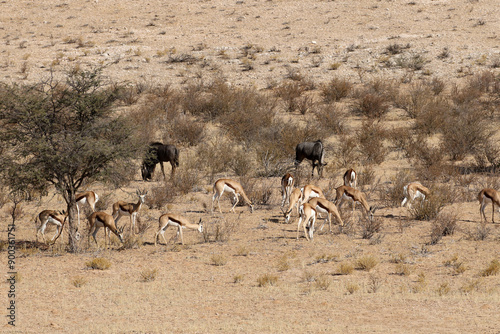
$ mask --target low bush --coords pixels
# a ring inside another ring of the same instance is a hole
[[[258,277],[257,282],[258,286],[260,287],[273,286],[277,285],[278,280],[278,276],[270,274],[265,274]]]
[[[105,258],[95,258],[91,260],[90,260],[85,263],[85,266],[89,269],[93,269],[102,270],[109,269],[111,265],[111,262]]]

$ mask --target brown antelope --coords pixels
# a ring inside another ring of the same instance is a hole
[[[321,189],[321,188],[311,184],[309,184],[300,190],[302,191],[302,195],[301,204],[307,202],[312,198],[316,197],[325,198],[325,197]]]
[[[365,194],[359,190],[348,186],[341,186],[336,189],[336,198],[334,202],[340,210],[344,200],[349,200],[353,201],[353,213],[355,208],[355,203],[358,202],[362,205],[366,212],[366,213],[371,221],[373,219],[373,215],[376,209],[376,208],[369,206],[366,200]]]
[[[486,188],[482,190],[481,190],[477,197],[479,202],[480,202],[480,208],[481,224],[483,221],[483,216],[486,223],[487,219],[485,213],[485,208],[487,204],[491,203],[492,207],[492,223],[496,223],[494,221],[494,216],[495,206],[496,204],[499,208],[499,213],[500,211],[500,193],[495,190],[490,188]]]
[[[413,202],[418,198],[424,201],[429,194],[430,194],[430,190],[418,182],[412,182],[405,186],[404,186],[403,190],[405,198],[403,200],[401,204],[402,208],[403,207],[408,203],[408,207],[411,208]]]
[[[341,218],[338,210],[334,203],[322,198],[316,197],[317,198],[312,198],[308,203],[314,208],[315,208],[317,212],[326,213],[327,215],[326,220],[327,220],[329,224],[329,228],[330,232],[332,232],[331,225],[331,215],[333,214],[335,217],[339,222],[341,226],[345,226]],[[320,229],[321,231],[324,225],[324,221],[323,224]]]
[[[214,203],[216,199],[221,215],[222,211],[220,205],[220,198],[225,191],[232,194],[235,202],[233,207],[229,210],[235,213],[234,209],[237,204],[239,200],[237,195],[240,195],[248,206],[253,214],[253,204],[246,195],[240,183],[236,181],[229,179],[220,179],[215,182],[213,187],[213,191],[212,206],[211,212],[213,213]]]
[[[290,197],[294,184],[294,178],[292,174],[288,173],[287,173],[282,177],[281,181],[282,199],[281,207],[283,207],[285,203],[289,203],[290,199]]]
[[[56,225],[57,231],[49,242],[55,242],[57,238],[62,232],[64,225],[66,222],[68,215],[63,211],[47,210],[43,210],[45,211],[40,212],[38,216],[41,225],[37,228],[36,235],[38,241],[38,233],[40,232],[45,243],[47,243],[44,233],[48,223]]]
[[[97,202],[99,199],[99,197],[95,192],[91,191],[85,191],[87,192],[80,193],[75,195],[75,199],[76,203],[78,220],[78,229],[80,225],[80,206],[82,206],[86,203],[88,204],[92,211],[93,212],[95,212],[95,206]]]
[[[122,201],[115,202],[113,205],[113,211],[112,215],[114,219],[116,224],[122,216],[130,216],[130,224],[131,232],[133,231],[135,234],[135,227],[136,217],[141,207],[145,202],[145,196],[147,195],[147,191],[141,190],[137,190],[136,193],[139,198],[137,203],[129,203]]]
[[[299,210],[300,214],[297,231],[297,241],[299,238],[299,233],[301,224],[303,224],[304,232],[305,236],[308,241],[311,241],[313,238],[314,227],[317,213],[315,208],[308,203],[303,203],[305,204],[301,205]]]
[[[180,234],[181,238],[181,243],[184,245],[182,228],[187,228],[197,230],[201,233],[203,232],[203,225],[201,217],[198,224],[190,223],[185,217],[175,214],[163,214],[159,219],[159,229],[155,235],[155,246],[157,245],[158,237],[160,234],[167,245],[167,243],[164,234],[168,226],[172,226],[177,227],[177,238]]]
[[[123,238],[123,234],[124,226],[118,229],[116,226],[115,221],[112,216],[105,212],[99,211],[100,212],[95,212],[90,215],[88,219],[90,227],[89,230],[89,240],[91,232],[96,245],[97,245],[96,235],[98,231],[101,227],[104,227],[105,247],[107,247],[108,232],[107,234],[105,229],[107,229],[117,235],[119,239],[122,243],[124,242]]]
[[[299,188],[295,188],[292,192],[290,196],[289,205],[287,210],[286,211],[282,211],[284,215],[285,219],[285,223],[289,223],[292,212],[294,207],[296,208],[297,212],[298,215],[299,213],[299,207],[301,200],[302,193]]]
[[[343,177],[344,183],[345,186],[349,186],[353,188],[356,188],[357,178],[357,174],[355,170],[351,168],[352,169],[347,170],[344,175]]]

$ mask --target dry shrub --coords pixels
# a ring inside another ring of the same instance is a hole
[[[370,163],[379,164],[383,162],[386,156],[387,150],[384,146],[385,132],[382,127],[378,122],[370,121],[364,121],[361,128],[357,131],[356,135],[356,139],[358,143],[359,147],[360,154],[362,158],[364,163]]]
[[[210,242],[225,242],[229,241],[232,235],[237,229],[238,226],[236,221],[232,221],[224,219],[217,219],[214,221],[204,223],[203,227],[203,231],[202,235],[205,243]]]
[[[111,264],[111,262],[105,258],[95,258],[91,260],[90,260],[85,263],[85,266],[90,269],[94,269],[103,270],[110,268]]]
[[[140,280],[143,282],[150,282],[155,280],[158,272],[158,269],[154,268],[155,269],[147,269],[143,270],[140,274]]]
[[[397,101],[397,105],[404,110],[410,118],[417,118],[425,110],[427,106],[432,100],[434,96],[433,92],[429,86],[420,81],[412,84],[409,89],[402,92],[398,95]]]
[[[439,214],[436,218],[432,223],[431,231],[430,236],[430,244],[433,245],[437,244],[443,236],[453,235],[456,229],[457,223],[457,216],[454,214]]]
[[[376,233],[380,232],[380,231],[382,227],[382,220],[381,220],[377,218],[373,218],[372,220],[368,219],[361,219],[359,223],[361,228],[361,235],[363,239],[371,239]]]
[[[335,151],[336,163],[339,167],[348,168],[352,166],[358,162],[359,157],[359,153],[357,149],[357,134],[349,136],[346,134],[341,134],[339,137],[339,142],[336,147]]]
[[[190,146],[196,146],[203,140],[204,136],[205,123],[201,122],[198,122],[194,119],[183,114],[179,114],[168,122],[163,130],[164,134],[163,141],[167,143],[179,143],[183,145]]]
[[[423,201],[419,203],[416,201],[409,211],[412,217],[417,220],[429,220],[437,218],[442,209],[447,205],[453,203],[457,196],[456,189],[448,185],[442,185],[438,186],[434,186],[430,187],[431,194]],[[437,219],[439,225],[446,224],[451,224],[453,220],[457,220],[456,216],[445,214]]]
[[[221,137],[215,137],[210,140],[204,142],[198,145],[196,152],[196,160],[199,171],[203,171],[208,175],[210,183],[214,181],[216,174],[228,171],[233,157],[231,153],[235,146],[230,142]]]
[[[164,206],[173,201],[174,197],[176,196],[176,192],[173,188],[166,186],[166,183],[164,183],[159,186],[153,187],[151,188],[147,197],[147,204],[154,209],[161,210]]]
[[[251,172],[255,170],[253,155],[247,149],[246,151],[242,149],[235,148],[232,155],[232,159],[229,166],[234,173],[238,176],[246,176]]]
[[[335,134],[340,134],[344,133],[345,129],[345,114],[343,110],[336,104],[329,104],[319,108],[315,113],[316,122],[322,133],[324,138]]]
[[[258,182],[258,180],[244,177],[239,180],[246,194],[250,199],[255,206],[255,204],[262,205],[266,205],[271,204],[272,196],[274,187],[271,180],[267,180],[263,182]],[[240,206],[244,206],[243,200],[239,202]]]
[[[494,259],[490,262],[489,266],[480,272],[480,276],[486,277],[489,276],[497,275],[500,271],[500,263],[498,259]]]
[[[329,104],[333,102],[339,101],[339,100],[348,96],[351,91],[353,84],[346,80],[347,79],[339,78],[335,77],[329,82],[325,84],[321,85],[320,89],[324,102]]]
[[[262,274],[264,275],[259,276],[257,280],[258,287],[274,286],[277,284],[278,280],[278,276],[271,274]]]
[[[408,171],[399,171],[395,176],[391,178],[390,182],[384,186],[380,188],[379,195],[384,202],[385,206],[395,207],[399,207],[404,197],[404,187],[415,179],[413,178]]]
[[[491,229],[492,228],[488,227],[487,223],[481,223],[474,228],[465,232],[468,240],[478,241],[482,241],[486,240],[491,233]]]
[[[361,96],[353,103],[353,112],[361,114],[370,118],[380,118],[388,111],[389,107],[386,97],[378,93],[368,92],[363,93],[357,93]]]
[[[363,256],[356,261],[356,269],[360,270],[369,271],[375,267],[378,263],[378,261],[375,257],[368,255],[367,256]]]
[[[289,112],[293,112],[299,109],[299,99],[306,90],[306,87],[299,81],[285,81],[275,89],[275,93],[277,97],[281,98],[284,103],[284,107],[285,111]]]
[[[468,268],[463,261],[459,260],[458,256],[455,255],[455,256],[450,259],[443,262],[444,265],[453,269],[453,274],[456,275],[463,274],[461,273],[465,272]]]
[[[447,119],[442,131],[442,143],[443,151],[447,153],[453,161],[464,159],[466,155],[470,154],[476,156],[483,151],[486,159],[493,159],[489,162],[494,162],[497,158],[485,153],[494,146],[491,141],[496,132],[490,128],[491,122],[485,117],[482,108],[472,105],[463,105],[452,110],[447,115]]]
[[[376,293],[380,288],[382,284],[382,282],[381,278],[375,275],[371,274],[369,274],[369,278],[367,290],[368,293]]]
[[[240,274],[236,274],[238,275],[233,276],[233,283],[239,283],[243,281],[244,277],[244,275]]]

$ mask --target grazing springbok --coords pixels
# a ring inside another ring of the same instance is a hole
[[[334,203],[331,202],[323,198],[316,197],[309,200],[308,204],[315,208],[317,212],[326,213],[327,215],[326,220],[328,221],[329,225],[329,231],[332,232],[331,225],[331,215],[333,214],[335,217],[339,222],[341,226],[345,226],[342,220],[338,210]],[[324,225],[324,221],[320,229],[321,230],[322,230]]]
[[[480,202],[480,208],[481,224],[483,221],[483,216],[486,223],[487,219],[485,213],[485,208],[488,203],[491,203],[492,207],[492,223],[496,223],[494,221],[494,216],[495,206],[496,204],[499,208],[499,213],[500,211],[500,193],[495,190],[490,188],[486,188],[482,190],[481,190],[477,197],[479,202]]]
[[[148,192],[143,190],[137,190],[136,193],[139,198],[137,203],[129,203],[122,201],[115,202],[112,207],[113,211],[112,215],[114,219],[116,224],[122,216],[130,216],[130,224],[131,232],[133,231],[135,234],[135,227],[136,217],[141,207],[145,202],[145,197]]]
[[[347,170],[344,175],[343,177],[344,183],[345,186],[349,186],[353,188],[356,188],[357,178],[357,174],[355,170],[351,168],[352,169]]]
[[[323,144],[321,140],[318,140],[314,142],[304,142],[300,143],[296,146],[295,169],[305,159],[311,160],[312,164],[312,177],[314,174],[314,170],[316,166],[317,168],[318,176],[321,177],[322,173],[323,166],[328,165],[324,160],[324,149]]]
[[[159,162],[161,167],[161,168],[164,179],[166,178],[164,168],[163,162],[170,162],[172,169],[172,177],[175,173],[175,169],[179,166],[179,150],[175,146],[171,145],[165,145],[160,142],[155,142],[150,144],[146,156],[143,161],[141,169],[142,177],[143,181],[151,180],[156,166]]]
[[[78,223],[78,229],[80,225],[80,206],[82,206],[86,203],[88,204],[92,211],[93,212],[95,212],[95,206],[99,199],[99,196],[93,191],[87,191],[85,192],[76,194],[75,197],[76,205],[77,209]]]
[[[302,195],[301,204],[307,202],[312,198],[316,197],[325,198],[325,197],[321,189],[321,188],[311,184],[309,184],[300,190],[302,191]]]
[[[355,209],[355,202],[359,202],[363,207],[370,220],[373,220],[373,216],[376,209],[377,208],[369,206],[366,200],[365,194],[359,190],[348,186],[341,186],[336,189],[336,198],[334,202],[340,211],[340,209],[344,200],[348,200],[353,202],[353,214]]]
[[[294,184],[294,178],[292,174],[288,173],[287,173],[282,177],[281,182],[282,200],[281,207],[282,207],[286,204],[284,203],[289,203],[290,199],[290,197]]]
[[[201,233],[203,232],[203,225],[201,217],[198,224],[191,223],[184,217],[180,215],[174,214],[163,214],[159,219],[159,229],[155,235],[155,246],[157,245],[158,237],[160,234],[167,245],[167,243],[164,234],[168,226],[172,226],[177,227],[177,238],[180,234],[181,238],[181,243],[184,245],[182,228],[187,228],[197,230]]]
[[[99,211],[100,212],[95,212],[90,215],[88,219],[90,228],[89,229],[89,240],[91,233],[97,246],[96,236],[98,231],[101,227],[104,227],[105,247],[107,247],[108,232],[105,231],[108,230],[117,235],[119,239],[122,243],[124,242],[123,237],[123,231],[125,226],[120,227],[122,228],[117,228],[115,221],[112,216],[105,212]]]
[[[297,231],[297,235],[296,239],[299,240],[299,233],[301,224],[303,224],[304,232],[306,238],[309,242],[313,239],[314,227],[317,213],[315,208],[308,203],[303,203],[305,204],[301,205],[299,210],[300,216]]]
[[[405,197],[402,202],[401,205],[403,208],[408,202],[408,207],[411,208],[413,202],[418,198],[424,201],[429,194],[430,194],[430,190],[418,182],[412,182],[405,186],[404,185],[403,192]]]
[[[232,194],[234,199],[234,204],[231,209],[232,212],[235,213],[234,209],[239,202],[238,195],[240,195],[248,206],[249,206],[252,213],[254,209],[252,203],[245,193],[240,183],[236,181],[229,179],[220,179],[215,182],[213,187],[213,191],[212,206],[211,212],[213,213],[214,203],[216,199],[217,201],[218,207],[221,214],[222,212],[220,205],[220,199],[222,195],[225,191]]]
[[[296,208],[297,212],[298,215],[299,213],[299,206],[301,202],[302,193],[300,189],[296,188],[295,187],[290,196],[288,209],[285,211],[282,210],[283,213],[285,218],[285,223],[289,223],[292,212],[294,207]]]
[[[40,232],[45,243],[46,243],[45,232],[48,223],[56,225],[57,231],[49,242],[55,242],[59,236],[62,232],[64,225],[66,222],[68,215],[63,211],[45,210],[39,213],[38,218],[40,221],[40,225],[37,229],[36,234],[37,241],[38,239],[38,233]]]

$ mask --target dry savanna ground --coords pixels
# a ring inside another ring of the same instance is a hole
[[[478,192],[487,186],[500,190],[496,169],[499,165],[500,85],[500,7],[496,0],[337,1],[161,1],[69,0],[3,1],[0,5],[0,79],[5,84],[32,84],[53,76],[63,78],[66,71],[101,66],[107,81],[125,86],[116,110],[133,116],[145,141],[156,140],[175,143],[181,150],[181,164],[174,179],[164,182],[157,171],[153,182],[140,181],[139,162],[129,185],[118,189],[96,182],[84,186],[100,195],[99,209],[109,211],[116,200],[136,201],[136,189],[149,189],[146,204],[139,215],[140,235],[130,235],[127,227],[124,246],[113,236],[111,248],[105,249],[102,229],[98,236],[99,247],[83,238],[81,254],[65,252],[66,231],[53,247],[35,241],[34,217],[43,209],[64,209],[63,199],[53,191],[36,201],[22,203],[17,216],[17,315],[15,331],[30,333],[166,332],[187,333],[369,332],[500,333],[500,223],[491,224],[491,205],[486,208],[488,224],[480,224]],[[353,215],[348,204],[341,209],[346,227],[317,230],[313,242],[295,238],[298,218],[295,211],[291,224],[285,224],[280,208],[279,178],[292,164],[294,148],[298,141],[324,139],[327,165],[322,179],[310,177],[310,166],[304,161],[296,174],[298,186],[313,183],[323,188],[328,199],[335,198],[334,188],[341,185],[343,172],[353,166],[359,173],[359,187],[377,209],[373,223],[367,221],[359,204]],[[225,214],[210,213],[212,184],[218,176],[239,179],[257,208],[252,215],[244,205],[229,213],[230,199],[220,201]],[[182,213],[194,223],[203,218],[205,233],[185,229],[183,246],[172,228],[166,231],[167,244],[153,245],[160,214],[168,212]],[[426,205],[413,210],[399,208],[403,183],[418,179],[434,192]],[[7,200],[1,211],[3,268],[7,267],[6,239],[11,205]],[[5,280],[0,285],[4,308],[9,286]],[[0,332],[13,332],[5,317]],[[118,223],[128,226],[128,216]]]

